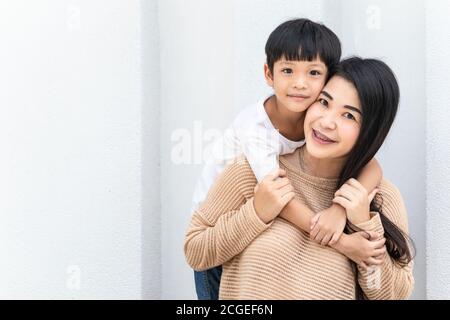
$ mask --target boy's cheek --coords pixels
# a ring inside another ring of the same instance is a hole
[[[315,90],[317,93],[318,96],[320,93],[323,89],[325,85],[326,84],[324,79],[321,79],[317,80],[315,87]]]

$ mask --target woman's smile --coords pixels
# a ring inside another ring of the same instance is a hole
[[[337,141],[332,140],[318,131],[312,129],[312,134],[313,141],[317,142],[319,144],[326,145],[335,143]]]

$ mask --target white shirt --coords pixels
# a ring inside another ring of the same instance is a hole
[[[256,178],[259,182],[268,174],[279,167],[278,156],[291,153],[304,144],[305,140],[297,141],[292,141],[281,135],[278,130],[274,127],[264,108],[264,104],[270,96],[262,99],[256,104],[248,107],[241,111],[234,120],[231,125],[225,132],[223,137],[215,142],[210,153],[206,158],[206,162],[195,188],[193,196],[193,208],[191,212],[195,211],[205,199],[209,190],[223,170],[228,165],[238,157],[243,154],[249,163],[254,173]]]

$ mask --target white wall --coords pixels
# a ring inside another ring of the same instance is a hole
[[[161,299],[161,193],[160,142],[160,122],[161,118],[160,101],[160,64],[159,35],[158,5],[157,1],[140,0],[140,21],[141,30],[140,34],[141,48],[140,56],[141,62],[141,95],[142,99],[141,120],[142,131],[141,148],[141,185],[142,217],[141,221],[142,243],[141,251],[142,265],[141,269],[142,291],[142,299]]]
[[[140,1],[101,0],[65,1],[56,0],[36,1],[0,1],[0,12],[2,48],[0,52],[0,135],[2,150],[0,161],[0,252],[2,256],[0,267],[0,298],[48,299],[93,298],[141,298],[141,91]]]
[[[162,274],[162,299],[195,298],[193,280],[193,272],[186,263],[183,250],[185,232],[190,219],[191,199],[195,181],[201,170],[202,145],[208,144],[206,132],[209,128],[223,129],[231,119],[231,111],[233,107],[232,66],[233,59],[232,24],[232,2],[203,0],[193,2],[180,0],[160,0],[159,5],[161,68],[161,179]],[[183,142],[193,142],[185,163],[177,164],[171,160],[172,147]],[[172,134],[184,132],[183,139]]]
[[[448,122],[450,115],[450,99],[448,94],[450,85],[449,77],[450,63],[448,55],[450,48],[450,26],[448,22],[450,11],[450,1],[439,0],[426,2],[426,54],[427,130],[427,150],[426,154],[427,166],[427,208],[426,212],[427,220],[427,299],[450,299],[450,239],[449,235],[450,227],[450,217],[449,213],[450,203],[448,192],[450,188],[450,129]]]

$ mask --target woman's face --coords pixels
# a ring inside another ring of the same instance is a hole
[[[340,158],[344,157],[350,152],[357,140],[360,130],[362,118],[360,103],[356,89],[351,83],[339,76],[334,76],[327,83],[320,94],[317,101],[311,105],[306,114],[304,126],[307,151],[313,156],[320,159],[335,158]]]

